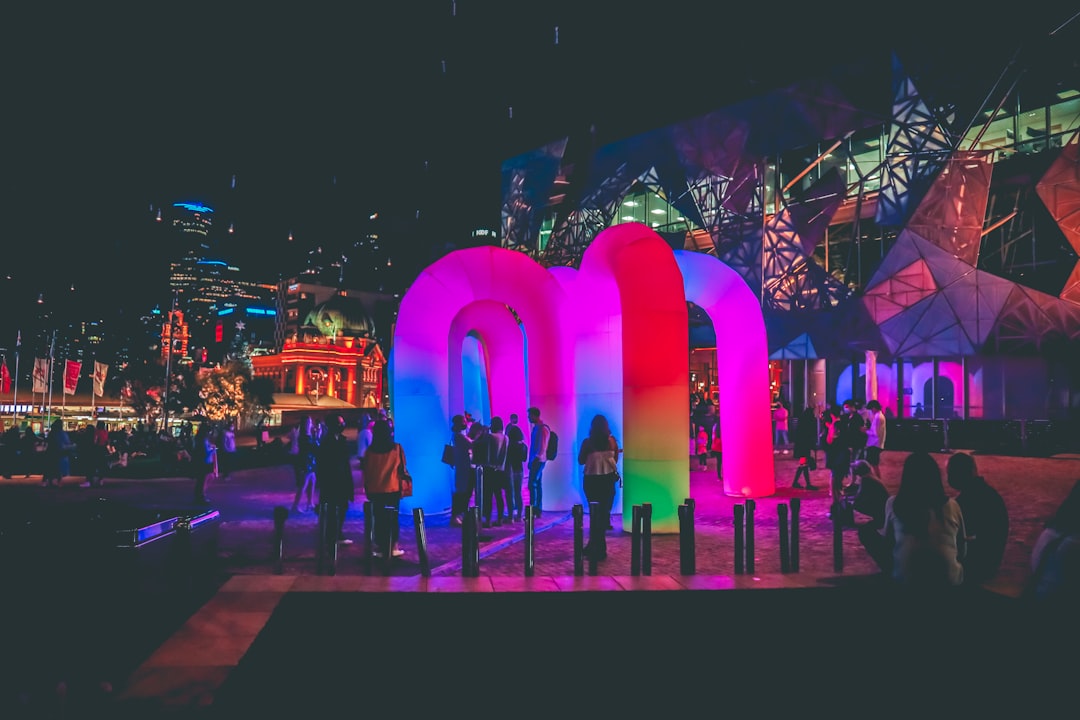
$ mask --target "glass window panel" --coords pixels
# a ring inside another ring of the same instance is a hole
[[[1017,147],[1019,153],[1030,154],[1043,151],[1047,146],[1047,134],[1046,107],[1021,112],[1017,119],[1018,142]]]
[[[1080,96],[1054,105],[1050,107],[1050,127],[1051,143],[1052,147],[1058,147],[1067,142],[1073,132],[1080,128]]]

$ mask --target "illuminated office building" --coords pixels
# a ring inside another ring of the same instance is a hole
[[[606,227],[625,222],[645,223],[680,251],[711,253],[737,271],[760,299],[769,339],[775,394],[795,407],[877,397],[892,417],[965,420],[1076,420],[1080,404],[1080,227],[1076,222],[1080,185],[1080,82],[1076,62],[1036,67],[1008,67],[993,87],[969,89],[976,100],[948,96],[927,79],[925,89],[894,56],[879,69],[879,88],[840,73],[776,89],[688,120],[595,148],[586,135],[564,137],[503,162],[500,243],[529,254],[548,266],[577,266],[587,245]],[[710,320],[691,309],[691,340],[701,350],[716,345]],[[715,388],[716,361],[701,360],[693,392]]]

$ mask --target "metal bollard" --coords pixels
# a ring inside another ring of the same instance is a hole
[[[696,571],[696,557],[693,510],[693,505],[686,504],[678,506],[678,512],[680,528],[680,572],[684,575],[693,575]]]
[[[479,577],[479,542],[478,537],[479,515],[479,508],[474,506],[467,509],[464,515],[462,539],[462,551],[463,555],[462,570],[462,577]]]
[[[786,573],[790,572],[790,560],[788,538],[788,506],[782,503],[777,506],[778,516],[779,540],[780,562],[781,572]]]
[[[753,574],[755,571],[755,548],[754,525],[754,514],[756,506],[756,502],[752,499],[745,500],[746,510],[745,526],[746,536],[745,546],[746,556],[746,560],[745,565],[747,573]]]
[[[275,564],[275,574],[283,574],[284,542],[285,525],[289,512],[287,508],[283,506],[276,506],[273,511],[274,527],[274,541],[276,553]]]
[[[365,574],[369,576],[373,574],[374,531],[375,527],[373,507],[371,501],[365,501],[363,505],[363,526],[364,532],[362,553],[363,551],[363,566]]]
[[[589,542],[590,550],[588,560],[589,569],[588,573],[591,577],[597,575],[598,554],[601,550],[601,545],[606,545],[604,535],[606,531],[606,522],[602,521],[599,503],[591,501],[589,513],[589,532],[590,538]]]
[[[744,574],[744,522],[745,508],[741,505],[734,505],[734,554],[735,574]]]
[[[632,505],[631,554],[631,576],[637,576],[641,574],[641,538],[642,516],[642,505]]]
[[[417,507],[413,509],[413,517],[417,552],[422,577],[430,577],[431,574],[430,563],[427,547],[426,527],[424,521],[424,514],[422,508]]]
[[[833,530],[833,557],[834,571],[838,573],[843,571],[843,545],[842,505],[838,498],[832,505],[831,515]]]
[[[584,572],[583,547],[583,506],[580,504],[575,504],[572,509],[573,523],[573,542],[574,564],[574,576],[582,576]]]
[[[524,551],[524,573],[525,577],[533,577],[535,572],[534,539],[535,518],[531,505],[525,505],[525,528]]]
[[[790,545],[790,555],[791,571],[796,573],[799,572],[799,544],[800,540],[799,527],[799,521],[801,505],[801,499],[797,498],[793,498],[790,502],[790,532],[791,536]]]
[[[652,507],[651,503],[643,503],[641,521],[642,528],[641,535],[642,539],[641,544],[642,547],[641,556],[642,575],[651,576],[652,564],[651,520],[652,516]]]

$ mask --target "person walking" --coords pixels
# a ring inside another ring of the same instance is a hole
[[[210,501],[206,493],[209,478],[213,476],[217,467],[217,449],[209,423],[205,421],[201,424],[193,440],[194,452],[191,457],[191,464],[195,482],[194,491],[194,499],[197,504],[208,504]]]
[[[296,454],[292,456],[294,463],[294,473],[296,489],[292,506],[292,512],[301,512],[299,505],[302,498],[306,500],[302,512],[309,512],[315,509],[314,501],[316,482],[317,453],[319,446],[319,442],[314,422],[310,415],[305,415],[301,419],[296,430]]]
[[[590,515],[590,525],[595,522],[603,531],[590,535],[599,545],[594,547],[592,539],[584,548],[586,554],[597,560],[607,559],[606,531],[612,528],[610,517],[616,490],[616,484],[619,480],[617,465],[620,449],[616,439],[611,432],[607,417],[598,413],[592,418],[589,434],[583,441],[579,450],[578,463],[584,466],[583,489],[591,513],[594,502],[597,510],[597,516]]]
[[[390,424],[385,420],[380,419],[373,424],[371,444],[366,448],[361,463],[365,495],[371,503],[373,519],[373,556],[382,558],[388,550],[392,557],[399,557],[405,554],[399,545],[400,533],[399,513],[402,494],[402,474],[406,472],[406,459],[402,446],[394,440]]]
[[[530,504],[534,517],[540,517],[542,513],[542,478],[547,459],[547,448],[550,437],[550,428],[542,421],[540,408],[534,406],[527,409],[528,420],[532,426],[528,459]]]
[[[352,469],[353,448],[344,435],[345,421],[341,416],[335,415],[326,421],[326,434],[320,438],[316,454],[316,484],[319,504],[329,515],[321,519],[327,523],[332,523],[329,529],[330,534],[337,543],[349,545],[353,542],[344,536],[343,530],[349,505],[355,498],[355,491]]]
[[[817,418],[813,407],[806,407],[797,419],[794,432],[793,456],[797,462],[796,470],[792,482],[792,488],[801,488],[799,481],[800,477],[804,478],[806,489],[813,490],[818,488],[811,483],[811,471],[816,469],[816,447],[818,440]]]

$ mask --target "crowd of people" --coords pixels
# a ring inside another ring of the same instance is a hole
[[[981,585],[993,579],[1001,565],[1009,535],[1009,514],[1000,493],[979,472],[972,454],[952,452],[943,471],[929,451],[912,451],[905,457],[896,494],[890,495],[881,477],[881,455],[886,446],[887,424],[880,402],[847,400],[838,407],[806,408],[791,417],[785,404],[778,405],[774,438],[780,454],[788,447],[795,461],[794,488],[819,489],[810,480],[822,451],[836,521],[857,531],[860,542],[887,578],[905,587],[957,587]],[[351,461],[358,460],[364,494],[375,509],[375,555],[402,556],[398,515],[407,487],[406,453],[385,410],[361,416],[355,443],[346,442],[344,418],[304,416],[290,428],[282,446],[295,471],[294,514],[332,508],[336,542],[351,543],[343,533],[347,509],[356,498]],[[29,425],[8,428],[0,437],[0,468],[4,478],[41,474],[43,487],[54,487],[73,472],[86,475],[85,487],[101,486],[109,472],[136,454],[157,454],[194,478],[194,502],[208,504],[207,486],[237,468],[236,427],[232,424],[201,423],[195,433],[190,423],[183,423],[177,436],[140,427],[110,430],[100,421],[69,431],[58,418],[43,437]],[[522,522],[527,506],[537,518],[543,513],[543,476],[554,434],[536,406],[527,409],[527,427],[512,413],[507,422],[496,415],[487,424],[466,411],[450,418],[453,477],[450,525],[460,527],[471,503],[477,505],[484,528]],[[1039,535],[1033,551],[1028,596],[1033,599],[1080,598],[1080,480]],[[596,560],[605,560],[614,500],[622,480],[617,468],[622,449],[605,416],[597,414],[578,450],[583,493],[600,535],[591,534],[586,553]],[[722,478],[722,444],[716,408],[703,406],[692,419],[692,454],[701,468],[714,456],[718,478]]]

